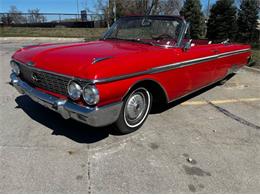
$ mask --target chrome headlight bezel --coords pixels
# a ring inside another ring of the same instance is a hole
[[[91,106],[95,105],[99,102],[100,98],[99,92],[95,85],[91,84],[89,84],[85,86],[83,90],[83,98],[86,103]]]
[[[20,69],[20,68],[17,62],[16,62],[12,60],[10,63],[10,64],[12,68],[12,72],[16,74],[16,76],[19,76],[21,72]]]
[[[75,100],[79,100],[80,99],[82,95],[82,90],[83,92],[81,85],[77,82],[73,80],[72,80],[68,83],[67,90],[68,94],[71,99],[75,101]],[[74,88],[71,88],[72,87]]]

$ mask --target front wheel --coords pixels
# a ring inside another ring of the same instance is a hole
[[[129,94],[125,100],[118,119],[115,124],[115,126],[117,130],[120,134],[126,134],[131,133],[137,130],[142,126],[145,121],[146,120],[151,108],[152,98],[151,94],[149,92],[146,88],[141,87],[134,90]]]

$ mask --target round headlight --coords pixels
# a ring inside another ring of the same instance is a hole
[[[94,105],[98,103],[99,101],[99,93],[97,88],[93,85],[88,85],[84,88],[83,93],[83,97],[85,101],[88,105]]]
[[[20,73],[20,68],[18,64],[16,62],[12,61],[11,62],[12,71],[18,76]]]
[[[73,81],[71,81],[68,86],[68,93],[71,99],[76,100],[80,99],[82,92],[82,87],[77,83]]]

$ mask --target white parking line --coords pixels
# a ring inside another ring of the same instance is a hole
[[[240,99],[235,99],[219,100],[213,100],[209,102],[212,102],[214,104],[223,104],[232,103],[247,102],[253,102],[260,101],[260,98],[242,98]],[[181,105],[185,106],[194,105],[204,105],[208,104],[207,101],[188,101],[181,104]]]

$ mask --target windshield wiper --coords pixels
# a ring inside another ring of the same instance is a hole
[[[151,45],[154,46],[159,46],[161,45],[150,42],[146,42],[138,39],[125,39],[113,37],[109,37],[107,38],[102,39],[105,40],[118,40],[127,41],[134,42],[138,43]]]
[[[123,40],[115,37],[106,37],[108,38],[103,38],[100,40]]]
[[[137,39],[127,39],[127,41],[135,42],[143,44],[146,44],[154,46],[157,45],[151,42],[147,42]]]

